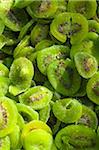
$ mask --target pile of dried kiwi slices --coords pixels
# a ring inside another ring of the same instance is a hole
[[[99,4],[98,0],[31,0],[0,0],[0,150],[99,150],[99,68]]]

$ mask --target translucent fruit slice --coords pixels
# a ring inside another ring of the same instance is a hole
[[[61,99],[56,101],[53,105],[53,112],[56,118],[61,121],[65,123],[73,123],[77,121],[79,118],[80,120],[80,118],[82,114],[82,105],[75,99],[69,98],[65,98],[67,99]]]
[[[75,44],[79,42],[80,43],[86,36],[88,32],[88,23],[86,19],[83,15],[76,13],[64,12],[66,13],[62,13],[58,15],[56,16],[58,17],[55,17],[50,26],[50,31],[51,33],[57,40],[63,42],[61,43],[65,43],[68,37],[70,40],[71,44]]]
[[[15,96],[21,93],[27,89],[31,86],[31,82],[34,74],[34,70],[32,62],[28,60],[28,59],[24,57],[20,57],[20,58],[15,59],[10,68],[9,79],[10,77],[11,84],[9,88],[9,92],[13,95]]]
[[[68,125],[68,126],[60,130],[57,134],[55,138],[55,143],[58,149],[68,150],[69,148],[70,150],[73,149],[77,150],[75,149],[87,150],[91,150],[91,148],[95,150],[99,150],[97,149],[96,149],[98,141],[98,137],[95,131],[94,131],[90,128],[87,127],[83,125]]]
[[[53,46],[46,48],[38,52],[37,57],[37,64],[39,69],[42,74],[46,75],[47,71],[47,68],[49,64],[55,60],[62,59],[66,59],[69,55],[69,51],[70,51],[69,47],[61,45],[53,45]]]
[[[73,0],[69,0],[68,7],[68,11],[76,13],[80,13],[84,15],[85,17],[89,19],[93,17],[96,13],[96,11],[97,5],[96,0],[79,0],[77,1]]]
[[[53,95],[51,91],[45,87],[41,86],[36,86],[32,88],[31,88],[24,93],[19,96],[19,99],[20,103],[21,103],[25,104],[31,107],[36,110],[39,110],[43,108],[48,105],[51,100]]]
[[[48,66],[47,73],[48,78],[51,84],[54,88],[56,91],[65,96],[71,96],[78,91],[80,87],[81,79],[73,63],[70,59],[62,60],[63,59],[54,61]]]
[[[95,130],[97,129],[98,123],[98,119],[95,112],[93,110],[88,107],[84,105],[82,105],[82,114],[81,118],[77,121],[78,124],[82,124],[87,126]]]
[[[98,65],[97,61],[95,57],[85,52],[79,52],[75,54],[74,59],[76,67],[79,73],[82,77],[87,79],[92,77],[97,71],[98,69]]]
[[[95,103],[99,105],[99,72],[97,72],[88,82],[87,87],[86,91],[87,89],[87,95],[90,100]]]
[[[6,97],[0,97],[0,137],[3,137],[9,134],[13,131],[15,126],[17,122],[17,120],[18,112],[16,107],[13,101],[10,99]]]

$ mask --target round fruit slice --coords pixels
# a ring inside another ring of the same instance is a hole
[[[68,11],[70,12],[79,13],[83,14],[86,18],[90,19],[91,18],[96,14],[96,10],[97,6],[96,0],[79,0],[77,1],[73,0],[69,0],[68,5]]]
[[[80,43],[86,36],[88,32],[88,23],[86,19],[83,15],[76,13],[64,12],[66,13],[62,13],[60,14],[56,17],[55,18],[52,22],[50,27],[50,31],[51,33],[55,38],[63,43],[65,43],[68,38],[70,39],[71,44],[75,44],[79,42]]]
[[[82,124],[87,126],[95,130],[97,129],[98,123],[98,119],[94,111],[91,109],[84,105],[82,105],[82,114],[81,118],[77,121],[78,124]]]
[[[23,120],[27,121],[36,120],[38,120],[39,116],[38,112],[34,111],[31,107],[20,103],[17,103],[16,105],[19,113],[24,117],[22,118],[26,118]],[[26,120],[26,119],[27,119],[28,120]]]
[[[25,150],[33,150],[31,149],[35,150],[37,149],[40,150],[51,150],[52,145],[53,143],[53,139],[52,135],[44,130],[40,129],[35,130],[37,129],[33,130],[29,133],[28,134],[24,139],[23,142],[24,140],[23,144],[23,148],[24,146]]]
[[[41,129],[45,131],[50,134],[52,134],[52,132],[50,128],[47,124],[43,122],[38,120],[39,121],[35,120],[34,120],[30,122],[25,125],[22,132],[22,136],[21,136],[23,140],[31,131]]]
[[[17,120],[18,112],[16,107],[13,101],[10,99],[6,97],[0,97],[0,137],[3,137],[9,134],[13,131],[15,126],[17,122]]]
[[[73,123],[77,121],[79,118],[80,120],[80,118],[82,114],[82,105],[75,99],[70,98],[66,98],[66,99],[57,100],[53,105],[53,112],[56,118],[61,121],[65,123]]]
[[[31,12],[33,19],[34,17],[39,18],[52,18],[56,11],[58,7],[58,5],[57,0],[43,0],[45,1],[40,0],[38,1],[33,1],[33,2],[29,7],[32,13]]]
[[[15,96],[23,92],[31,86],[31,84],[32,78],[34,74],[34,70],[32,62],[27,59],[28,58],[21,57],[16,59],[15,59],[11,66],[9,76],[11,83],[10,87],[9,88],[9,92],[13,95]]]
[[[70,125],[60,130],[56,136],[55,141],[55,143],[58,149],[67,150],[77,149],[81,150],[79,149],[84,150],[91,150],[91,148],[95,150],[99,150],[97,149],[96,148],[98,141],[98,137],[96,133],[92,129],[87,127],[83,125],[84,126],[80,125]]]
[[[31,39],[32,45],[35,45],[42,40],[47,38],[49,30],[49,26],[47,25],[40,24],[36,24],[31,32]]]
[[[87,89],[87,95],[90,100],[95,103],[99,105],[99,72],[97,72],[88,82],[87,87],[86,91]]]
[[[80,87],[81,79],[75,68],[74,64],[73,63],[70,59],[62,60],[63,59],[54,61],[48,66],[47,73],[48,78],[51,84],[54,88],[56,91],[65,96],[71,96],[78,91]]]
[[[87,79],[90,78],[97,72],[98,68],[98,64],[96,58],[89,54],[85,52],[79,52],[75,54],[74,58],[76,67],[79,73],[82,77]]]
[[[62,59],[66,59],[69,55],[69,51],[70,51],[69,47],[64,46],[60,45],[55,45],[50,47],[49,47],[42,50],[38,52],[37,57],[37,64],[39,69],[42,74],[46,75],[47,71],[47,68],[49,64],[55,60]]]
[[[89,40],[85,40],[80,43],[78,43],[72,46],[70,51],[70,55],[71,59],[74,59],[75,54],[78,52],[86,52],[90,54],[92,54],[92,51],[91,50],[93,46],[93,41]]]
[[[19,96],[19,99],[20,103],[23,103],[30,106],[31,107],[36,110],[39,110],[47,106],[51,100],[53,95],[51,91],[45,87],[41,86],[36,86],[32,88],[31,88],[24,93]]]

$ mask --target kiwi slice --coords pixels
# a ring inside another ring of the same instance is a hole
[[[82,105],[82,113],[81,117],[77,122],[78,124],[82,124],[87,126],[95,130],[97,129],[98,123],[98,119],[95,112],[91,109],[88,107],[84,105]]]
[[[53,104],[53,112],[56,118],[61,121],[65,123],[73,123],[77,121],[79,118],[80,120],[80,118],[82,114],[82,106],[76,99],[68,98],[64,98],[66,99],[62,99],[57,101]]]
[[[52,133],[50,127],[48,125],[41,121],[34,121],[36,120],[32,121],[25,125],[23,130],[22,133],[21,137],[23,146],[26,150],[29,149],[29,150],[34,148],[34,149],[38,148],[39,149],[43,149],[50,150],[51,147],[53,142]]]
[[[44,130],[48,133],[52,134],[52,132],[50,128],[47,124],[42,121],[38,120],[35,120],[31,121],[29,123],[25,124],[25,125],[22,131],[22,135],[21,136],[23,140],[28,134],[30,132],[34,130],[36,130],[40,129]]]
[[[67,39],[70,39],[70,43],[73,44],[75,44],[79,42],[80,43],[86,36],[88,32],[88,22],[84,16],[80,14],[76,13],[64,12],[66,13],[62,13],[58,15],[56,16],[58,17],[55,17],[50,26],[50,31],[53,36],[59,41],[63,43],[65,43]]]
[[[46,18],[44,19],[48,18],[52,18],[56,11],[58,7],[58,3],[57,0],[46,0],[42,1],[44,0],[40,0],[38,1],[33,1],[33,2],[29,7],[30,11],[31,9],[31,14],[34,19],[34,17],[39,18]]]
[[[70,50],[68,46],[57,45],[53,45],[53,46],[46,48],[38,52],[37,57],[37,64],[39,69],[42,74],[46,75],[47,73],[47,68],[49,64],[53,61],[59,59],[57,60],[61,59],[65,59],[69,56],[69,52]]]
[[[71,96],[78,91],[80,87],[81,79],[73,63],[70,59],[67,58],[66,60],[58,60],[54,61],[48,66],[47,73],[48,78],[51,84],[56,91],[65,96]]]
[[[90,54],[92,54],[93,41],[89,40],[85,40],[80,43],[73,45],[72,45],[70,53],[70,58],[73,59],[74,59],[75,54],[78,52],[86,52]]]
[[[86,89],[88,98],[93,102],[99,105],[99,72],[98,72],[88,81],[87,88]]]
[[[0,138],[0,149],[3,150],[10,150],[10,138],[7,136],[3,138]]]
[[[73,150],[71,149],[76,150],[90,150],[94,149],[95,150],[99,150],[97,149],[96,149],[98,142],[98,137],[96,133],[92,129],[87,127],[83,125],[68,125],[68,126],[60,130],[57,134],[55,138],[55,143],[58,149],[65,150],[70,150],[68,149]]]
[[[4,64],[0,63],[0,76],[3,77],[1,76],[8,77],[9,73],[9,70]]]
[[[31,107],[20,103],[17,103],[16,105],[19,113],[21,114],[26,122],[28,122],[32,120],[38,120],[39,119],[39,115],[38,112],[34,111]]]
[[[76,67],[79,73],[82,77],[87,79],[92,77],[97,71],[98,69],[98,65],[97,61],[95,57],[85,52],[79,52],[75,54],[74,58]]]
[[[50,113],[51,109],[50,105],[49,105],[45,107],[39,111],[40,120],[46,123],[48,120],[50,116]]]
[[[45,24],[46,25],[41,24],[37,23],[39,24],[36,24],[31,32],[31,39],[32,45],[35,45],[42,40],[47,38],[49,30],[49,26]]]
[[[15,96],[23,92],[31,86],[31,84],[32,78],[34,74],[34,70],[32,62],[27,59],[28,58],[21,57],[16,59],[15,59],[12,64],[10,68],[9,78],[11,82],[11,85],[9,87],[9,92],[13,95]]]
[[[26,150],[37,149],[41,149],[50,150],[52,146],[53,142],[53,138],[51,134],[46,132],[47,131],[40,129],[35,130],[37,129],[34,130],[29,133],[28,134],[24,139],[24,143],[23,146],[25,149]]]
[[[83,14],[87,19],[93,18],[91,17],[95,16],[96,12],[97,5],[96,0],[91,0],[93,1],[89,0],[83,0],[77,1],[73,0],[69,0],[68,5],[68,11],[70,12],[79,13]]]
[[[1,12],[3,13],[0,12],[0,17],[6,26],[13,31],[16,32],[20,31],[23,26],[28,22],[28,17],[24,9],[19,10],[21,9],[12,9],[10,10],[6,13]]]
[[[34,87],[29,89],[24,93],[19,96],[19,100],[21,104],[22,103],[30,106],[34,109],[37,110],[39,110],[47,106],[51,100],[53,95],[51,91],[45,87],[41,86],[36,86]]]
[[[10,99],[6,97],[0,97],[0,119],[1,117],[0,122],[0,138],[5,136],[11,133],[14,129],[15,125],[16,125],[17,121],[18,112],[16,107],[13,101]]]

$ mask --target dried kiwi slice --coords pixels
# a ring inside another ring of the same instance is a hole
[[[84,105],[82,105],[82,114],[81,118],[77,121],[78,124],[82,124],[87,126],[95,130],[97,129],[98,123],[98,119],[94,111],[88,107]]]
[[[79,73],[82,77],[87,79],[92,77],[97,71],[98,69],[98,65],[97,61],[95,57],[85,52],[79,52],[75,54],[74,58],[76,67]]]
[[[28,133],[34,130],[36,130],[40,129],[44,130],[49,133],[52,134],[52,132],[50,128],[47,124],[42,121],[38,120],[35,120],[31,121],[29,123],[25,124],[25,125],[22,131],[22,136],[21,136],[23,140],[28,134]]]
[[[86,52],[90,54],[92,54],[92,50],[91,50],[93,46],[93,41],[89,40],[86,40],[82,41],[82,42],[78,44],[78,43],[72,46],[70,52],[70,58],[73,59],[74,59],[75,54],[78,52]]]
[[[19,100],[21,104],[22,103],[30,106],[34,109],[37,110],[39,110],[43,108],[48,105],[51,100],[53,95],[51,91],[45,87],[41,86],[36,86],[34,87],[29,89],[24,93],[19,96]]]
[[[19,10],[21,9],[12,9],[10,10],[6,13],[1,12],[3,13],[0,12],[0,17],[5,25],[10,29],[15,32],[16,32],[20,31],[23,26],[28,22],[28,17],[25,11],[24,10],[24,9]]]
[[[57,0],[40,0],[38,1],[33,1],[33,2],[29,7],[32,13],[31,12],[33,19],[34,17],[39,18],[46,18],[44,19],[48,18],[52,18],[56,11],[58,7],[58,3]]]
[[[27,59],[28,58],[21,57],[16,59],[15,59],[10,68],[9,78],[11,82],[11,85],[9,87],[9,92],[13,95],[15,96],[23,92],[31,86],[31,84],[32,78],[34,74],[34,70],[32,62]]]
[[[58,60],[54,61],[48,66],[47,73],[48,78],[51,84],[54,88],[56,91],[65,96],[71,96],[78,91],[80,87],[81,79],[73,63],[70,59],[67,58],[66,60]]]
[[[77,0],[79,1],[73,0],[69,0],[68,5],[68,11],[70,12],[79,13],[83,14],[86,18],[90,19],[91,18],[96,14],[96,10],[97,6],[96,0]]]
[[[76,13],[64,12],[66,13],[62,13],[60,14],[56,17],[55,18],[52,22],[50,26],[50,31],[51,33],[55,38],[63,43],[65,43],[68,37],[70,40],[71,44],[75,44],[79,42],[80,43],[86,36],[88,32],[88,23],[86,19],[83,15]]]
[[[97,149],[96,149],[98,141],[98,137],[96,133],[90,128],[87,127],[83,125],[70,125],[60,130],[57,134],[55,138],[55,143],[58,149],[63,150],[70,150],[68,149],[73,150],[71,149],[76,150],[78,149],[81,150],[79,149],[84,150],[91,150],[91,148],[95,150],[99,150]]]
[[[47,38],[49,30],[49,26],[47,25],[40,24],[36,24],[31,32],[31,39],[32,45],[35,45],[42,40]]]
[[[6,97],[0,97],[0,138],[5,136],[9,134],[13,131],[15,126],[17,122],[17,120],[18,112],[16,107],[13,101],[10,99]]]
[[[10,138],[7,136],[3,138],[0,138],[0,149],[3,150],[10,150]]]
[[[75,99],[69,98],[65,98],[67,99],[61,99],[56,101],[53,105],[53,112],[56,118],[61,121],[65,123],[73,123],[77,121],[79,118],[80,120],[80,118],[82,114],[82,105]]]
[[[66,59],[69,55],[69,51],[70,51],[69,47],[60,45],[53,45],[53,46],[46,48],[38,52],[37,57],[37,64],[39,69],[42,74],[46,75],[47,73],[47,68],[50,63],[55,60],[60,59]]]
[[[53,139],[52,135],[44,130],[40,129],[35,130],[37,129],[33,130],[29,133],[27,135],[24,139],[23,148],[24,146],[25,150],[30,150],[34,149],[37,150],[35,149],[41,150],[39,149],[46,150],[51,150],[52,145],[53,143]]]
[[[88,82],[87,87],[86,91],[87,89],[87,95],[90,100],[95,103],[99,105],[99,72],[97,72]]]
[[[31,107],[20,103],[17,103],[16,105],[19,113],[23,116],[24,120],[30,122],[28,121],[34,120],[38,120],[39,119],[39,115],[38,112],[34,111]]]

